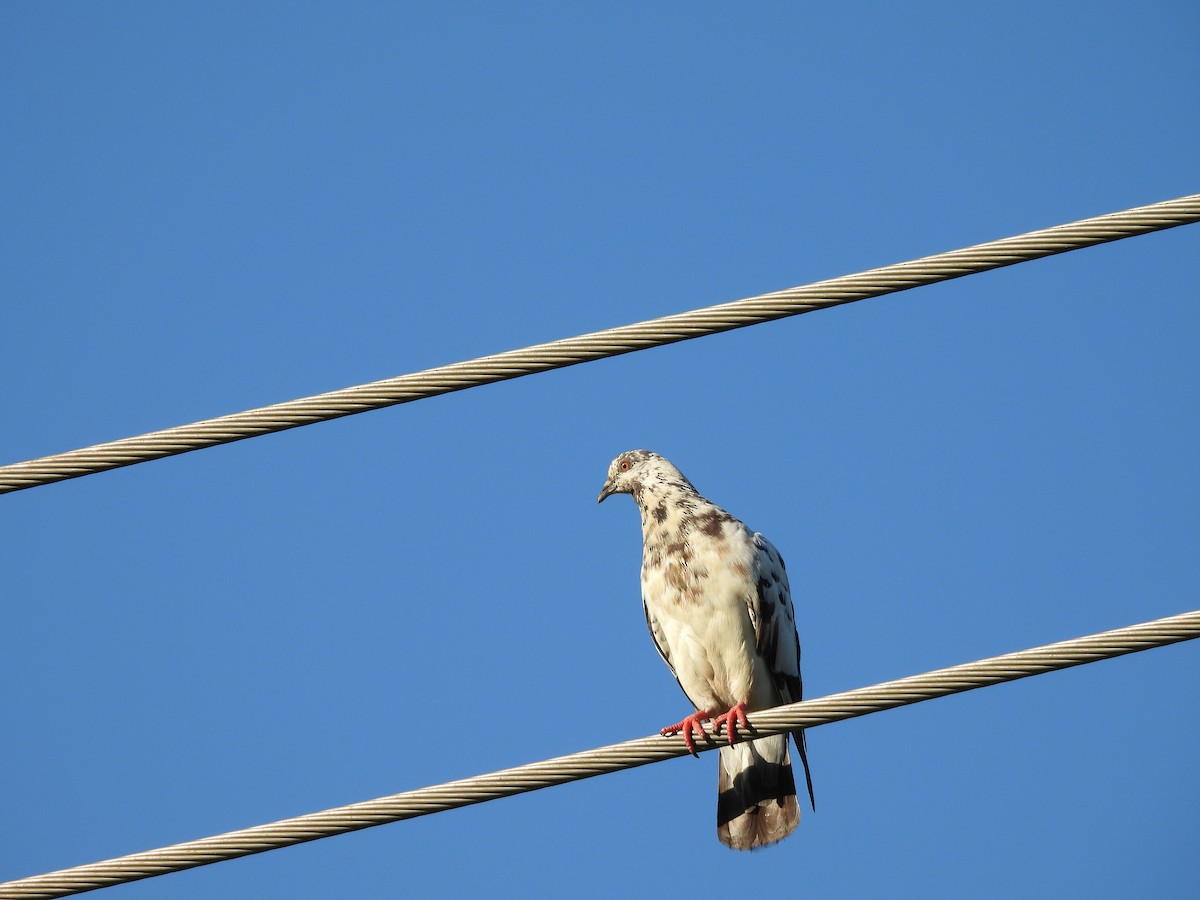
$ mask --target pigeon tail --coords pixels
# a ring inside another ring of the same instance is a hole
[[[750,850],[765,846],[787,837],[798,826],[800,814],[791,762],[787,735],[778,735],[720,748],[719,755],[718,835],[721,841],[733,849]]]

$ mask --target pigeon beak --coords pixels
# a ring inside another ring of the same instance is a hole
[[[609,496],[615,492],[611,480],[607,480],[603,486],[601,491],[597,499],[597,503],[601,503]]]

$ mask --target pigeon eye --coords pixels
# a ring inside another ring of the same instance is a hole
[[[630,467],[630,463],[626,460],[621,462],[618,467],[620,471],[625,472],[629,471]]]

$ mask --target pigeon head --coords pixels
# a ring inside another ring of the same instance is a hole
[[[643,488],[668,487],[694,492],[694,488],[676,467],[662,456],[648,450],[631,450],[620,454],[610,464],[607,478],[596,502],[601,502],[614,493],[630,493],[639,503]]]

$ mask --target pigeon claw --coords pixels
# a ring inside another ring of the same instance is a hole
[[[693,732],[704,738],[708,738],[703,726],[703,721],[711,717],[711,713],[697,712],[688,716],[679,722],[661,729],[660,735],[667,736],[677,734],[682,732],[685,744],[690,754],[698,758]]]
[[[735,705],[729,710],[713,719],[713,733],[718,735],[723,727],[727,727],[728,743],[732,746],[738,738],[737,731],[738,726],[748,729],[749,725],[744,702]]]

